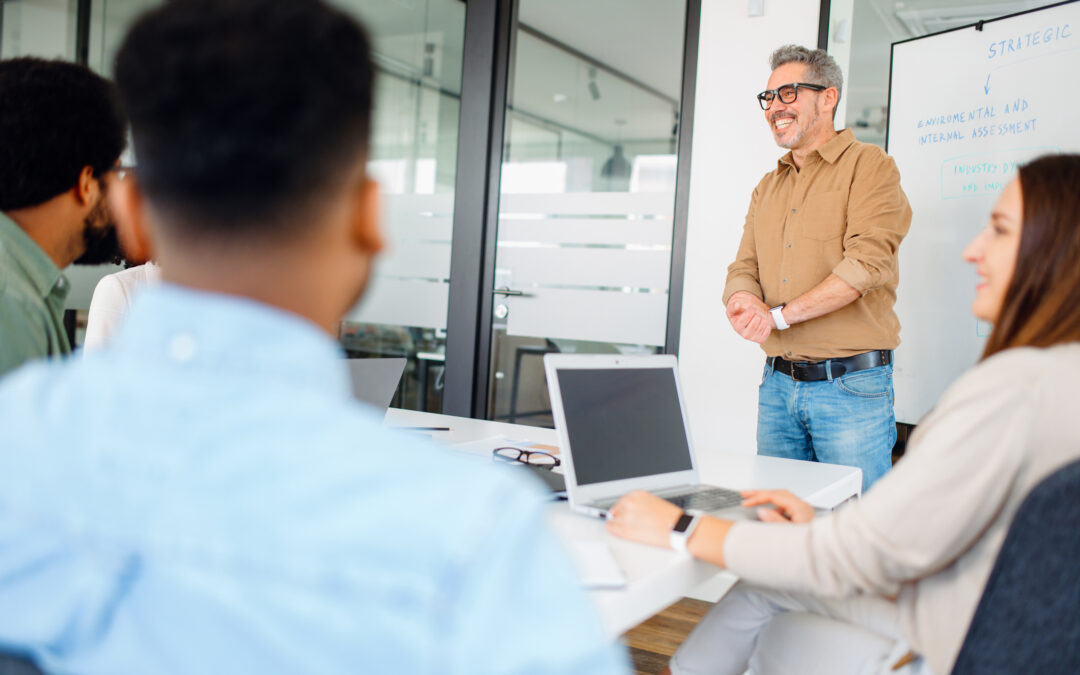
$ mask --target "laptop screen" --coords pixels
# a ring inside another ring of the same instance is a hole
[[[673,370],[669,368],[605,368],[601,369],[558,369],[557,374],[577,484],[583,485],[688,470],[693,468]]]

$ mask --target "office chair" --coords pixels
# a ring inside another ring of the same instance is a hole
[[[24,657],[14,655],[8,653],[0,652],[0,675],[43,675],[42,671],[38,669],[34,663]]]
[[[953,670],[953,675],[997,673],[1080,673],[1080,576],[1077,562],[1080,558],[1080,459],[1056,471],[1037,485],[1023,501],[1009,530],[977,608]]]

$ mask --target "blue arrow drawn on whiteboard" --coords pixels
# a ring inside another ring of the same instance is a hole
[[[989,91],[990,75],[989,73],[987,77],[986,83],[984,86],[984,93],[988,95]]]

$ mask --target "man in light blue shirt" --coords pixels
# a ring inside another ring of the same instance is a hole
[[[547,523],[539,489],[519,477],[384,429],[377,415],[353,401],[333,329],[362,292],[380,244],[375,185],[365,174],[373,73],[367,39],[352,19],[316,0],[174,0],[140,18],[117,53],[116,78],[131,119],[140,172],[110,190],[121,234],[134,255],[156,257],[165,283],[137,297],[128,320],[108,347],[79,361],[26,366],[0,385],[0,650],[27,655],[45,670],[69,673],[622,673],[626,657],[605,633]]]

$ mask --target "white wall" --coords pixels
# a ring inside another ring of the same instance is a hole
[[[711,470],[710,456],[719,450],[756,453],[757,389],[765,359],[759,346],[739,339],[727,322],[721,300],[727,265],[734,260],[751,192],[764,173],[774,168],[783,151],[774,144],[754,95],[766,86],[769,75],[768,57],[773,49],[788,42],[816,47],[819,3],[813,0],[765,0],[765,16],[748,18],[746,0],[703,0],[695,106],[686,267],[680,347],[681,373],[696,452],[700,456],[704,478],[718,483],[722,479]]]

